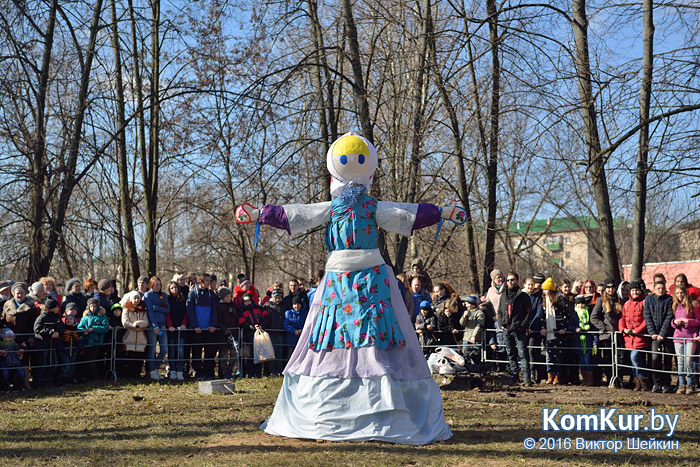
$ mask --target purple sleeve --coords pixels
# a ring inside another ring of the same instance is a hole
[[[285,230],[291,235],[289,224],[284,208],[285,207],[268,204],[262,207],[260,214],[260,219],[261,223],[279,229]]]
[[[429,203],[419,203],[416,217],[411,232],[412,233],[416,230],[424,228],[435,224],[439,222],[441,213],[438,207]]]

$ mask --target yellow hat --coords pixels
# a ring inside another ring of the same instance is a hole
[[[554,291],[556,290],[556,286],[554,282],[551,277],[548,277],[542,284],[542,289],[545,290]]]
[[[371,155],[367,143],[361,137],[351,134],[346,134],[337,140],[332,146],[332,154],[335,156],[340,156],[346,154],[361,154],[367,157]]]

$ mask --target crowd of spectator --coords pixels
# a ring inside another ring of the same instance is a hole
[[[157,277],[138,277],[136,289],[119,297],[115,280],[69,279],[61,295],[53,278],[47,276],[28,286],[21,282],[0,282],[0,389],[26,388],[69,384],[108,377],[183,380],[279,375],[301,336],[311,302],[325,271],[319,270],[312,280],[289,279],[286,294],[282,282],[275,282],[262,293],[241,273],[234,288],[210,274],[175,274],[166,285]],[[524,280],[521,288],[519,274],[491,270],[491,287],[483,294],[459,295],[447,281],[434,283],[419,259],[396,278],[426,357],[438,347],[452,347],[487,370],[504,370],[527,387],[537,384],[617,385],[640,391],[695,393],[697,389],[700,312],[700,289],[689,284],[685,275],[679,274],[668,288],[664,275],[655,274],[650,290],[641,278],[619,283],[609,278],[597,286],[593,280],[558,282],[540,273]],[[253,341],[256,330],[268,331],[275,350],[276,360],[262,364],[253,362]],[[619,366],[618,378],[613,382],[613,359]]]
[[[592,280],[570,281],[564,278],[557,285],[552,278],[537,274],[525,279],[521,288],[519,274],[512,272],[505,275],[498,269],[491,271],[491,286],[483,296],[472,294],[461,300],[446,281],[439,283],[433,288],[432,301],[423,294],[425,283],[419,278],[405,279],[408,286],[407,301],[414,300],[421,312],[415,319],[416,331],[423,346],[459,346],[464,355],[476,360],[485,355],[488,362],[507,362],[507,369],[513,378],[527,387],[537,384],[582,384],[587,386],[610,385],[641,391],[686,394],[697,393],[700,316],[700,289],[690,284],[685,274],[678,274],[668,288],[664,274],[655,274],[650,289],[641,278],[619,283],[612,279],[605,279],[599,286]],[[613,377],[613,360],[619,370],[617,378]],[[676,384],[672,385],[672,375],[676,375]]]
[[[199,380],[240,376],[257,377],[263,375],[263,365],[252,360],[252,343],[255,330],[268,330],[279,358],[265,364],[265,374],[281,374],[284,359],[290,355],[299,338],[315,288],[306,291],[306,282],[293,278],[288,283],[289,291],[286,295],[280,282],[273,284],[262,296],[246,276],[241,273],[233,290],[213,275],[188,273],[176,275],[165,285],[158,276],[138,278],[136,289],[119,297],[115,280],[71,279],[66,282],[63,295],[59,292],[54,279],[47,276],[28,286],[22,282],[4,281],[0,283],[0,388],[5,390],[70,384],[109,377],[181,381],[191,377]]]

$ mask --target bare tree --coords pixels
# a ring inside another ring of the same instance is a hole
[[[647,200],[647,174],[648,168],[647,164],[649,149],[649,119],[653,70],[654,46],[653,0],[643,0],[643,61],[640,100],[640,124],[637,157],[635,203],[632,246],[632,262],[631,277],[641,277],[644,261],[646,204]]]
[[[601,155],[601,147],[596,116],[595,101],[593,94],[588,43],[588,18],[586,14],[586,0],[573,0],[573,26],[576,48],[576,64],[580,102],[587,150],[588,168],[592,181],[597,209],[600,232],[600,241],[606,274],[616,280],[620,279],[619,263],[614,234],[613,216],[610,207],[610,203],[605,166],[606,159]]]

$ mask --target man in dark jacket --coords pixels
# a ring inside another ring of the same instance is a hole
[[[219,351],[218,364],[219,364],[219,378],[229,379],[234,376],[238,366],[238,355],[232,340],[239,341],[239,315],[237,307],[232,300],[232,293],[230,289],[223,287],[218,292],[220,299],[218,306],[218,323],[221,330],[215,334],[217,336],[216,340],[220,343],[218,347]]]
[[[189,292],[186,305],[189,328],[195,330],[191,337],[193,366],[198,380],[214,378],[215,359],[217,347],[214,339],[218,322],[218,310],[219,296],[209,288],[210,284],[210,276],[207,272],[198,276],[198,284]],[[204,351],[204,356],[202,359],[202,351]]]
[[[543,342],[541,335],[536,332],[528,334],[528,352],[531,364],[531,374],[535,376],[534,381],[539,382],[547,378],[545,363],[542,346]],[[536,273],[533,277],[534,286],[532,291],[529,295],[532,306],[534,318],[527,328],[537,330],[541,328],[541,322],[544,317],[542,285],[546,278],[543,273]]]
[[[307,310],[309,307],[309,298],[306,292],[301,291],[299,283],[297,279],[293,278],[289,280],[289,294],[283,298],[282,308],[285,310],[291,309],[293,299],[298,296],[301,297],[303,305]]]
[[[283,358],[285,354],[284,349],[284,339],[285,335],[284,326],[285,310],[282,303],[283,293],[282,289],[274,289],[271,293],[271,299],[265,303],[263,309],[268,311],[270,318],[270,323],[268,332],[271,338],[275,352],[276,359],[269,363],[270,373],[274,375],[280,375],[284,369],[286,362]]]
[[[523,382],[526,387],[530,387],[532,383],[530,379],[529,358],[527,346],[528,342],[528,328],[534,317],[531,301],[527,294],[522,291],[519,286],[519,275],[513,272],[508,274],[506,281],[507,287],[500,300],[498,314],[499,322],[505,333],[506,349],[510,365],[510,374],[517,379],[518,375],[518,358],[523,377]]]
[[[57,361],[57,351],[59,340],[64,328],[60,313],[58,301],[49,298],[41,308],[41,312],[35,321],[33,328],[36,340],[36,346],[38,357],[38,363],[32,370],[36,387],[46,386],[51,382]]]
[[[665,282],[658,280],[654,283],[654,293],[647,296],[644,301],[643,310],[644,318],[647,326],[648,334],[652,336],[651,357],[651,364],[653,383],[652,391],[668,393],[672,391],[670,384],[670,374],[674,352],[674,346],[671,338],[673,334],[671,323],[673,316],[672,297],[666,293]],[[652,370],[661,370],[662,372]]]
[[[82,285],[82,281],[77,278],[71,278],[66,282],[65,289],[65,293],[61,305],[63,314],[65,314],[67,305],[70,303],[75,303],[77,307],[78,321],[87,307],[87,297],[83,294]]]

